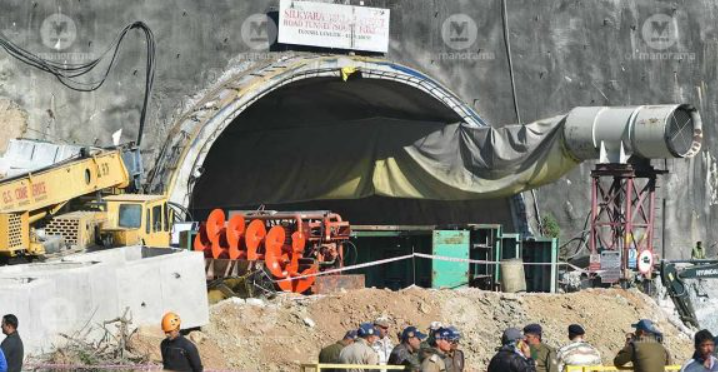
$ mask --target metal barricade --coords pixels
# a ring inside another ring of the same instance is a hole
[[[386,365],[361,365],[339,364],[329,364],[314,363],[310,364],[302,364],[300,371],[303,372],[307,372],[311,371],[320,372],[329,369],[347,370],[351,369],[372,370],[402,371],[406,369],[406,366]]]
[[[629,367],[625,368],[617,368],[614,366],[606,366],[597,365],[593,366],[565,366],[565,372],[610,372],[629,371],[633,371],[633,368]],[[666,372],[671,371],[680,371],[681,367],[680,365],[672,365],[666,367],[665,370]]]

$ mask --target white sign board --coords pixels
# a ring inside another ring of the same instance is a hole
[[[653,258],[653,254],[651,250],[646,249],[641,252],[638,257],[638,267],[640,274],[647,275],[652,272],[654,259]]]
[[[296,0],[280,0],[278,41],[282,43],[332,48],[386,53],[388,51],[390,11],[387,9],[357,6],[318,3]]]
[[[601,275],[601,279],[602,283],[614,283],[620,281],[621,271],[621,256],[619,251],[605,251],[601,253],[601,263],[600,263],[602,272]]]

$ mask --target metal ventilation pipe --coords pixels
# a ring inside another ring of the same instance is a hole
[[[685,104],[617,107],[578,107],[570,111],[565,120],[564,133],[565,143],[570,152],[579,159],[584,160],[600,159],[601,163],[625,163],[631,156],[646,159],[691,158],[700,151],[702,139],[702,127],[700,115],[693,106]]]

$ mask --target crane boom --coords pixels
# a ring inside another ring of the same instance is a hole
[[[64,204],[78,197],[113,188],[130,189],[137,187],[137,178],[141,171],[138,154],[138,150],[118,148],[109,150],[99,149],[85,151],[78,157],[60,162],[36,171],[0,180],[0,256],[14,256],[21,252],[30,251],[30,224],[59,210]]]

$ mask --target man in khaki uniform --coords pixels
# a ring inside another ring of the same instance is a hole
[[[455,337],[454,333],[449,328],[439,328],[434,334],[436,346],[431,348],[421,364],[421,372],[453,372],[447,368],[446,358],[447,358],[446,354],[451,350],[451,339]]]
[[[633,366],[635,372],[651,372],[664,371],[665,367],[671,364],[671,358],[667,351],[660,342],[662,335],[660,331],[656,328],[651,320],[643,319],[631,326],[636,329],[635,334],[629,334],[627,338],[625,347],[620,351],[614,359],[614,365],[618,368],[624,367],[630,362]]]
[[[556,355],[556,351],[554,349],[542,342],[542,327],[538,324],[528,324],[523,330],[525,337],[525,342],[529,345],[531,352],[531,358],[535,361],[536,371],[539,372],[558,372],[558,367]]]
[[[378,355],[371,346],[378,340],[379,330],[371,323],[362,323],[357,331],[359,338],[353,343],[343,348],[340,353],[339,357],[341,364],[370,365],[379,365],[379,357]],[[370,371],[369,369],[349,369],[350,372],[365,372]]]
[[[335,343],[324,348],[320,351],[319,358],[319,363],[326,364],[340,364],[341,362],[339,358],[341,351],[347,346],[353,343],[357,338],[357,330],[350,330],[344,335],[343,339]],[[327,369],[326,372],[340,372],[332,369]]]
[[[452,331],[451,349],[447,355],[451,365],[448,369],[454,372],[463,372],[465,367],[465,359],[463,351],[459,349],[459,345],[461,337],[460,331],[454,326],[447,327]]]

